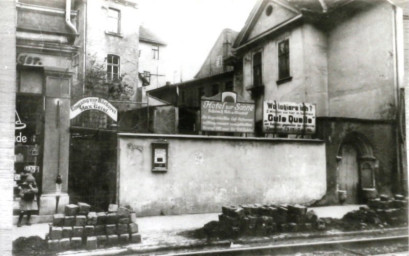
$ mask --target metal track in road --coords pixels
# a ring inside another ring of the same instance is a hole
[[[382,244],[402,242],[407,244],[408,240],[408,235],[401,235],[397,236],[389,236],[373,238],[351,239],[332,241],[315,242],[291,244],[279,245],[255,246],[251,247],[208,250],[189,252],[176,252],[163,255],[188,256],[194,256],[235,255],[272,255],[289,253],[289,255],[296,252],[314,252],[314,250],[318,250],[323,251],[328,250],[349,251],[349,253],[357,255],[362,255],[350,249],[345,249],[346,246],[362,246],[362,247]]]

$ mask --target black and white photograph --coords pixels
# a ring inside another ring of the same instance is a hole
[[[363,255],[386,256],[409,256],[407,134],[409,125],[409,0],[0,0],[0,170],[0,256],[123,256],[155,255],[196,256],[345,256]]]

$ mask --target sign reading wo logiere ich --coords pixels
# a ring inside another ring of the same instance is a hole
[[[314,134],[316,127],[316,110],[314,104],[306,103],[280,102],[274,101],[264,101],[263,122],[263,128],[264,132],[268,133],[289,134]]]

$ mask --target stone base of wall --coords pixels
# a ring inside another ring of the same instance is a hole
[[[57,194],[53,193],[51,194],[45,194],[41,195],[40,200],[40,205],[39,214],[42,215],[51,215],[55,213],[56,206]],[[66,193],[61,193],[60,195],[58,207],[58,213],[64,212],[65,206],[69,204],[69,195]]]

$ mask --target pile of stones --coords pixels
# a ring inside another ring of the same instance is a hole
[[[250,204],[252,205],[228,206],[222,206],[222,215],[219,215],[219,221],[213,221],[206,224],[203,228],[204,233],[209,237],[219,237],[223,238],[232,237],[236,237],[242,235],[268,235],[279,232],[290,232],[320,230],[325,230],[326,222],[318,218],[314,211],[307,211],[307,207],[300,205],[270,205]]]
[[[50,224],[49,233],[47,236],[48,249],[56,251],[75,249],[80,249],[84,248],[90,250],[110,246],[115,246],[130,243],[140,243],[141,239],[136,222],[136,215],[130,209],[111,205],[109,212],[90,212],[90,205],[83,203],[71,204],[66,206],[64,214],[54,214],[52,224]]]
[[[369,200],[367,204],[368,208],[362,206],[359,210],[350,212],[345,215],[342,220],[347,224],[349,225],[345,227],[349,229],[354,228],[364,229],[368,227],[379,227],[381,228],[389,226],[396,226],[407,225],[408,221],[408,199],[403,196],[398,194],[391,198],[386,195],[381,195],[377,198]]]

